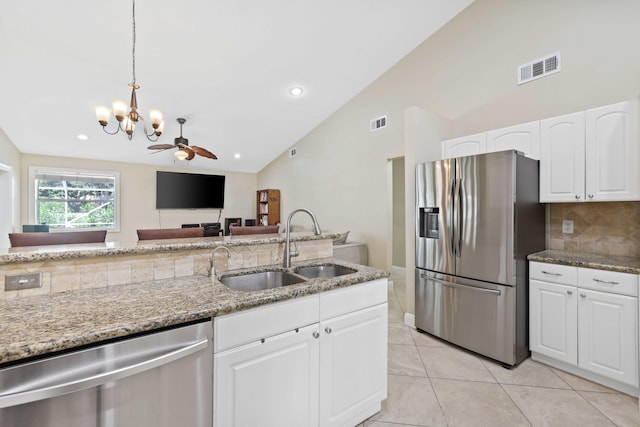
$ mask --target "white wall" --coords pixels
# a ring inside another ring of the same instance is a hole
[[[320,223],[335,231],[351,230],[354,239],[366,241],[370,249],[370,263],[375,267],[388,268],[387,245],[391,244],[389,220],[385,205],[385,163],[389,158],[405,156],[407,207],[407,285],[413,286],[412,270],[414,229],[409,221],[413,216],[413,170],[415,162],[436,159],[440,153],[439,141],[432,137],[438,134],[451,137],[507,126],[633,98],[640,95],[640,51],[633,46],[640,37],[640,26],[636,22],[640,14],[640,0],[547,0],[527,1],[499,0],[476,0],[469,7],[296,144],[299,156],[289,160],[285,153],[258,174],[259,187],[281,188],[284,213],[299,205],[318,210]],[[517,66],[557,51],[561,52],[562,72],[520,86],[516,85]],[[388,113],[389,128],[373,133],[368,132],[369,119]],[[411,123],[418,138],[406,137],[405,118]],[[413,310],[412,289],[407,289],[408,309]],[[428,124],[422,126],[414,122],[421,116]]]
[[[61,167],[114,171],[120,172],[121,210],[121,223],[120,232],[108,232],[106,241],[118,241],[126,244],[135,243],[137,239],[136,230],[140,228],[171,228],[180,227],[182,223],[217,222],[219,209],[169,210],[156,210],[155,205],[155,192],[156,170],[225,175],[225,207],[222,212],[221,223],[227,217],[256,218],[255,208],[257,174],[195,169],[190,167],[167,168],[149,165],[91,160],[23,154],[21,179],[23,184],[22,189],[21,223],[32,223],[28,216],[29,211],[28,200],[28,166],[38,166]]]
[[[20,154],[18,150],[0,128],[0,209],[2,209],[0,216],[0,248],[9,247],[8,233],[13,232],[20,231],[19,215],[20,211]]]

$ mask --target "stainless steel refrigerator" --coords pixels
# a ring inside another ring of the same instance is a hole
[[[511,150],[425,163],[416,165],[416,285],[415,290],[416,312],[416,325],[418,329],[470,350],[501,362],[506,366],[514,366],[528,356],[528,279],[526,255],[545,249],[545,207],[538,202],[538,161],[524,157],[521,153]]]

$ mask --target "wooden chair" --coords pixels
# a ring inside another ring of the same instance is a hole
[[[138,240],[142,240],[175,239],[184,238],[204,237],[204,227],[196,227],[194,228],[176,228],[154,229],[137,229]]]
[[[12,247],[38,246],[49,245],[80,244],[78,243],[100,243],[105,242],[106,234],[107,230],[91,230],[87,231],[66,231],[45,233],[41,232],[13,233],[9,233],[9,239]]]
[[[279,225],[269,226],[248,226],[247,227],[230,225],[230,232],[232,236],[237,235],[245,235],[268,234],[274,234],[279,232]]]

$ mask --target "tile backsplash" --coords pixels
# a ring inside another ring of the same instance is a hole
[[[593,202],[589,203],[556,203],[550,204],[550,249],[574,251],[606,255],[640,256],[640,202]],[[562,233],[562,220],[573,220],[573,234]]]

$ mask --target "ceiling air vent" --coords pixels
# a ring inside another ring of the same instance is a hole
[[[518,67],[518,85],[559,72],[561,70],[560,63],[560,52],[558,52],[543,58],[541,58]]]
[[[386,127],[387,123],[387,116],[385,115],[378,118],[371,120],[370,125],[370,131],[375,131],[383,128]]]

